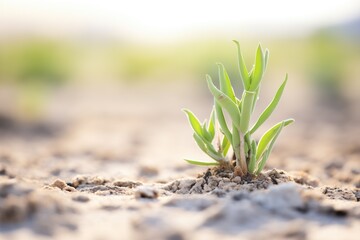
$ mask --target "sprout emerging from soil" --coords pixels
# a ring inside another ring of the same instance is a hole
[[[194,131],[193,136],[199,148],[215,161],[202,161],[185,159],[188,163],[203,166],[219,166],[232,169],[237,175],[244,176],[250,175],[255,176],[259,174],[263,169],[272,150],[275,142],[281,131],[284,127],[294,122],[294,119],[286,119],[276,124],[263,134],[258,142],[252,136],[257,129],[268,119],[276,107],[284,90],[288,78],[287,73],[284,81],[280,86],[271,102],[262,113],[254,124],[250,125],[252,115],[257,101],[263,76],[268,62],[269,52],[266,48],[265,53],[259,43],[255,58],[255,63],[252,69],[248,71],[241,53],[239,42],[234,41],[237,47],[240,76],[244,90],[240,99],[236,96],[232,85],[226,70],[222,64],[218,64],[219,78],[219,89],[215,86],[210,76],[206,76],[208,87],[214,98],[214,105],[208,122],[207,119],[201,124],[197,117],[188,109],[183,109],[187,116],[191,126]],[[229,115],[229,121],[226,120],[225,113]],[[231,146],[232,152],[228,152]],[[216,131],[218,127],[220,132]]]

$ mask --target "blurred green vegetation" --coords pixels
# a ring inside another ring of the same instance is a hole
[[[310,37],[307,49],[307,56],[308,60],[305,67],[308,78],[311,84],[316,88],[318,95],[324,103],[333,104],[344,100],[344,88],[349,85],[349,81],[353,79],[348,79],[347,77],[348,66],[357,61],[360,57],[360,47],[358,43],[349,41],[349,39],[345,39],[338,35],[328,31],[320,31]]]
[[[45,39],[31,39],[27,41],[11,42],[0,45],[0,82],[9,81],[21,85],[42,85],[49,86],[62,84],[69,78],[72,72],[71,71],[70,52],[65,44],[49,41]]]
[[[121,79],[128,81],[134,81],[154,78],[171,80],[178,76],[182,77],[191,75],[204,77],[204,74],[209,73],[217,74],[216,67],[214,70],[215,63],[220,61],[229,66],[229,71],[230,75],[235,73],[236,67],[226,63],[234,64],[236,57],[233,46],[230,41],[214,41],[196,41],[185,43],[176,44],[169,46],[140,46],[134,45],[120,46],[116,46],[112,56],[117,75]]]
[[[169,45],[143,45],[132,43],[100,43],[102,52],[100,61],[104,63],[97,66],[99,72],[104,72],[104,65],[108,66],[106,70],[116,79],[127,82],[150,80],[165,79],[170,81],[177,76],[202,76],[207,73],[216,76],[216,62],[222,62],[226,67],[230,76],[237,77],[236,53],[234,44],[229,40],[218,40],[197,40]],[[9,82],[23,86],[29,84],[51,86],[55,86],[63,84],[70,84],[80,77],[79,72],[85,71],[78,66],[87,65],[82,63],[91,61],[88,57],[92,51],[99,51],[98,45],[87,44],[85,49],[81,44],[62,41],[48,41],[44,39],[30,39],[20,41],[0,43],[0,83]],[[319,84],[332,84],[339,81],[344,76],[347,69],[344,65],[350,65],[360,59],[360,44],[356,41],[352,41],[324,32],[319,32],[307,38],[302,38],[266,40],[261,44],[271,50],[271,61],[272,67],[268,69],[274,71],[288,69],[308,74],[310,80]],[[240,40],[246,61],[250,62],[254,59],[253,52],[259,42],[247,39]],[[91,72],[95,71],[91,65]]]
[[[46,101],[46,95],[55,87],[70,85],[80,81],[82,84],[86,84],[90,74],[100,82],[109,77],[115,82],[123,82],[130,83],[148,81],[162,81],[204,79],[205,73],[217,78],[216,62],[223,62],[235,86],[240,88],[238,78],[236,49],[230,39],[199,39],[185,42],[162,45],[139,44],[133,43],[108,41],[82,44],[77,41],[50,40],[41,38],[0,41],[0,84],[11,85],[19,89],[20,95],[18,103],[30,112],[40,112],[42,102]],[[301,76],[297,79],[306,79],[308,84],[312,84],[322,95],[331,99],[343,96],[343,85],[351,85],[356,79],[356,67],[360,62],[360,49],[359,38],[353,38],[346,37],[341,34],[322,30],[308,37],[280,39],[265,39],[262,43],[263,47],[269,48],[271,53],[268,74],[287,71],[291,74],[296,74]],[[239,39],[246,62],[253,62],[253,52],[259,42],[250,39]],[[104,76],[105,72],[109,76]]]
[[[0,84],[13,85],[18,91],[16,102],[17,106],[23,114],[30,118],[35,118],[41,114],[43,104],[46,102],[46,97],[48,93],[52,88],[65,84],[70,78],[73,72],[70,54],[66,44],[54,42],[44,39],[29,39],[31,40],[8,42],[0,45]]]

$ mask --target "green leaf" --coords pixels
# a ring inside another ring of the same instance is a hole
[[[223,157],[217,152],[215,150],[211,143],[210,143],[205,139],[199,136],[195,133],[194,132],[193,136],[200,149],[212,158],[217,161],[219,161],[223,160]]]
[[[241,110],[242,108],[241,115],[240,131],[244,134],[248,131],[250,120],[251,115],[252,111],[253,100],[255,95],[255,92],[245,91],[244,94],[242,101],[242,105]]]
[[[203,138],[199,137],[195,132],[193,135],[193,136],[196,142],[199,147],[203,152],[207,153],[208,150],[207,149],[206,145],[202,139]]]
[[[265,57],[264,58],[265,62],[264,71],[268,68],[267,67],[269,56],[269,51],[267,48],[265,51]]]
[[[218,122],[219,122],[220,128],[223,134],[231,141],[232,137],[232,135],[228,127],[221,107],[219,103],[215,102],[215,109]]]
[[[253,100],[252,109],[251,113],[253,113],[255,109],[256,105],[257,102],[259,98],[260,86],[259,84],[259,87],[256,89],[254,98]]]
[[[233,127],[232,132],[233,130],[232,136],[233,136],[232,140],[232,144],[233,150],[237,159],[244,161],[244,159],[241,159],[241,152],[240,154],[241,149],[240,148],[241,142],[239,130],[237,129],[235,125],[233,125]]]
[[[246,67],[245,62],[242,55],[239,42],[235,40],[232,41],[236,44],[238,52],[238,63],[240,75],[240,77],[242,81],[244,89],[248,90],[250,86],[249,75],[249,73]]]
[[[275,142],[281,131],[285,125],[285,121],[283,121],[279,127],[276,131],[276,132],[269,145],[261,160],[258,165],[257,174],[259,174],[262,170],[263,169],[270,154],[273,148],[273,146]]]
[[[251,147],[247,142],[244,142],[244,152],[246,156],[248,152]]]
[[[195,132],[196,133],[200,136],[203,136],[202,126],[201,126],[200,122],[196,117],[190,110],[186,109],[182,109],[186,114],[190,123],[190,124]]]
[[[260,173],[263,169],[265,166],[267,160],[269,156],[268,151],[269,150],[266,150],[258,164],[256,172],[257,175],[260,174]]]
[[[242,100],[237,98],[236,99],[236,104],[238,107],[241,114],[241,104]]]
[[[230,116],[232,120],[232,121],[236,126],[236,127],[240,128],[240,115],[239,110],[236,104],[224,93],[215,87],[209,75],[207,75],[207,80],[208,86],[212,94],[217,102],[225,109],[226,109]]]
[[[255,65],[254,69],[252,83],[251,81],[250,91],[255,91],[258,87],[260,83],[265,69],[264,66],[265,63],[263,62],[265,61],[263,52],[260,44],[259,44],[256,55],[255,60]]]
[[[248,75],[249,79],[249,83],[251,84],[253,78],[254,70],[254,66],[253,66],[249,73],[249,77]],[[250,89],[246,89],[244,90],[248,90]]]
[[[208,126],[208,129],[207,129],[211,137],[211,139],[213,139],[215,135],[215,111],[214,106],[211,112],[210,117],[210,118]]]
[[[249,133],[248,133],[244,135],[244,144],[245,142],[244,146],[246,158],[248,155],[250,149],[251,151],[251,141]]]
[[[250,157],[249,166],[248,168],[250,173],[254,173],[256,169],[256,142],[253,140],[251,143],[251,152]]]
[[[287,73],[284,81],[279,88],[276,93],[274,97],[271,102],[262,113],[255,124],[253,126],[250,131],[251,135],[252,134],[268,119],[276,107],[281,97],[287,82],[288,77]]]
[[[230,79],[226,70],[222,63],[218,63],[219,78],[220,84],[220,90],[224,93],[234,102],[236,102],[236,98],[235,95]]]
[[[211,135],[207,130],[207,129],[206,120],[202,126],[202,135],[207,141],[212,142],[213,139]]]
[[[221,146],[222,154],[224,156],[226,156],[231,145],[230,142],[226,136],[224,136],[223,139]]]
[[[203,166],[214,166],[219,165],[219,162],[208,162],[195,160],[187,159],[183,159],[187,162],[194,165]]]
[[[272,127],[263,135],[259,141],[256,154],[256,160],[259,161],[260,157],[261,157],[268,146],[269,144],[276,135],[279,128],[284,124],[284,126],[286,126],[294,122],[294,120],[292,119],[288,119],[278,123]]]

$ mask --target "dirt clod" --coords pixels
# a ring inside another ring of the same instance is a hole
[[[333,187],[325,187],[323,190],[323,194],[325,194],[328,198],[333,199],[337,199],[353,201],[358,201],[358,199],[356,195],[356,191],[351,190],[347,188]]]
[[[0,207],[0,232],[3,226],[16,223],[20,226],[27,224],[30,220],[32,228],[36,233],[43,235],[52,235],[58,227],[59,228],[64,227],[69,230],[76,228],[76,225],[68,217],[77,210],[67,205],[67,201],[63,201],[50,193],[43,189],[35,190],[30,186],[28,186],[14,182],[0,182]]]
[[[304,172],[291,172],[291,176],[292,175],[295,182],[300,184],[303,185],[307,185],[313,187],[318,187],[320,183],[319,184],[319,180],[316,179],[308,174]]]
[[[127,181],[119,180],[117,180],[113,182],[114,187],[115,186],[122,187],[130,188],[134,188],[138,186],[141,186],[142,184],[141,182]]]
[[[71,185],[75,188],[77,188],[82,185],[103,185],[109,182],[110,180],[101,177],[95,176],[83,176],[79,175],[81,176],[77,176],[72,180]]]

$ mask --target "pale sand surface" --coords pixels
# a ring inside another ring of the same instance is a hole
[[[284,130],[268,162],[267,169],[282,169],[268,172],[262,183],[245,183],[234,177],[215,178],[197,178],[206,168],[190,166],[181,160],[185,157],[207,160],[193,142],[187,121],[180,109],[185,106],[197,113],[202,120],[210,111],[211,98],[201,86],[177,83],[169,83],[162,87],[148,85],[107,88],[67,89],[57,93],[49,103],[48,110],[43,120],[37,126],[11,119],[1,125],[0,148],[0,239],[225,239],[360,239],[360,142],[359,111],[352,111],[320,105],[314,107],[312,98],[301,89],[285,94],[280,110],[275,112],[270,124],[287,117],[295,117],[296,123]],[[265,93],[264,101],[259,106],[261,110],[271,98],[271,93]],[[348,106],[355,109],[356,102]],[[289,85],[290,90],[299,87]]]

